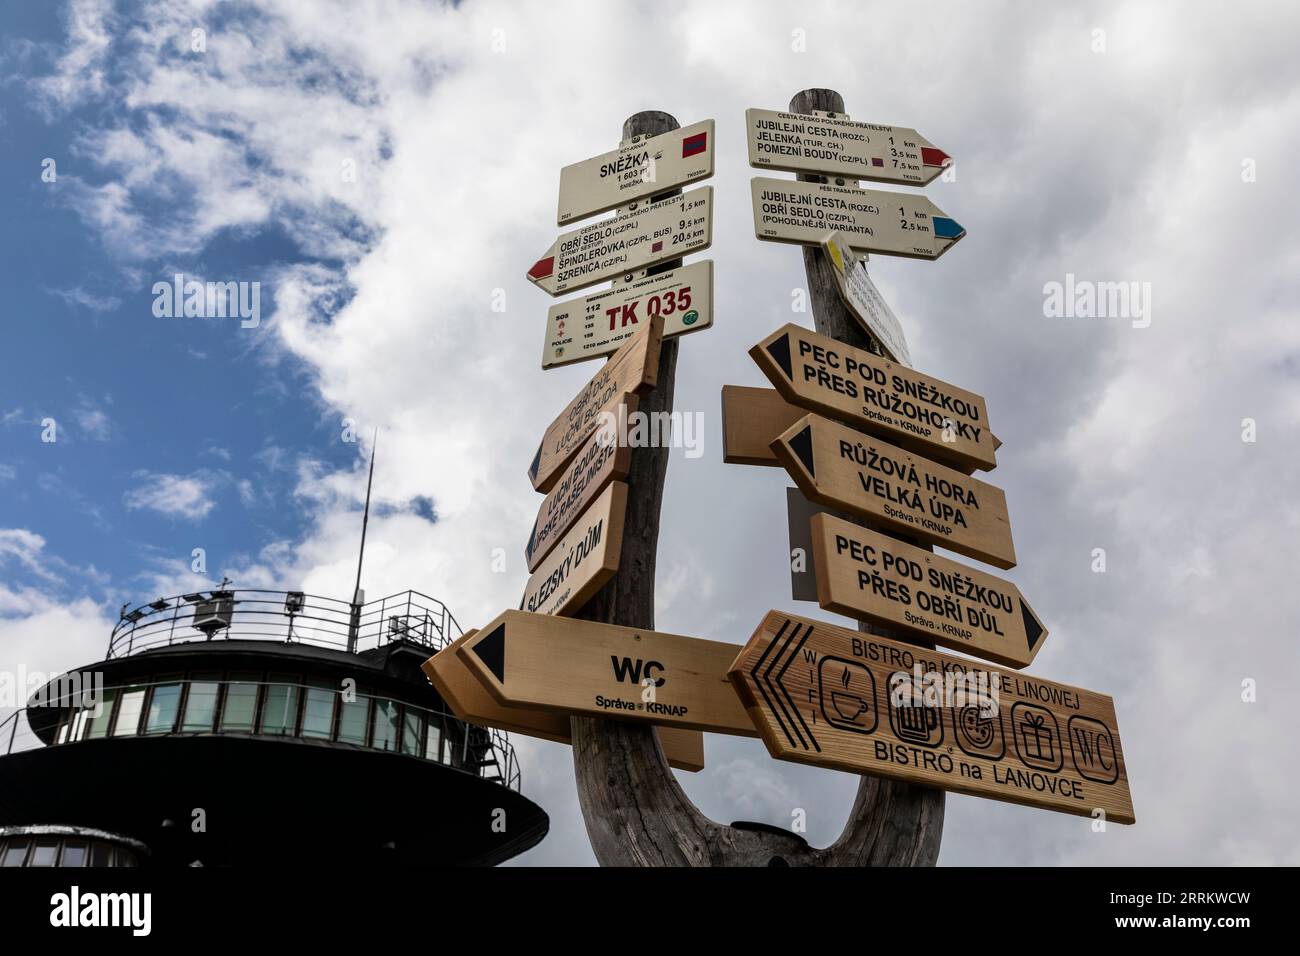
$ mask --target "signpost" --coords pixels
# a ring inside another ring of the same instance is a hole
[[[818,246],[829,231],[838,230],[853,249],[874,253],[935,260],[966,234],[964,229],[923,195],[888,191],[866,190],[823,183],[756,177],[751,182],[755,234],[759,239]]]
[[[582,514],[530,576],[519,607],[534,613],[552,615],[575,613],[618,569],[627,499],[627,484],[614,480]]]
[[[983,397],[793,324],[787,324],[753,347],[749,354],[780,393],[791,403],[850,424],[938,460],[968,468],[990,469],[996,466],[996,442],[989,429],[987,409]]]
[[[823,609],[890,627],[934,643],[1015,668],[1023,668],[1032,662],[1048,633],[1015,584],[822,512],[810,518],[812,564],[815,570],[817,600]]]
[[[1084,816],[1103,811],[1107,821],[1128,824],[1135,821],[1113,701],[1109,696],[1024,675],[987,670],[968,660],[817,621],[771,610],[729,669],[731,680],[773,757],[858,773],[866,773]]]
[[[480,630],[460,651],[463,659],[494,698],[503,704],[745,736],[757,736],[757,732],[725,675],[735,656],[738,646],[642,629],[507,610]]]
[[[894,530],[1006,569],[1015,566],[1016,562],[1004,492],[996,487],[927,460],[837,423],[810,413],[773,441],[772,449],[806,497],[818,503],[845,510]]]
[[[713,188],[706,186],[633,209],[561,235],[527,273],[528,279],[553,296],[563,292],[576,290],[708,248],[711,242]]]
[[[471,630],[423,663],[422,668],[431,683],[458,718],[479,725],[566,744],[570,743],[570,719],[564,715],[542,710],[505,706],[494,699],[459,657],[458,651],[477,631]],[[669,727],[656,727],[667,762],[674,768],[696,773],[704,767],[703,739],[701,732]]]
[[[865,330],[874,337],[888,356],[910,368],[912,364],[910,354],[900,323],[871,280],[865,266],[838,231],[827,234],[820,244],[831,266],[841,299]]]
[[[561,225],[710,177],[714,171],[715,121],[710,119],[649,138],[634,137],[616,149],[562,168],[560,178],[557,225]]]
[[[533,488],[548,493],[571,458],[607,417],[615,414],[626,393],[641,393],[654,387],[657,381],[663,325],[663,317],[654,317],[626,342],[610,360],[598,370],[589,382],[547,428],[528,472]]]
[[[745,111],[750,165],[769,169],[920,186],[932,182],[952,160],[949,156],[911,128],[870,124],[841,117],[814,116],[751,108]]]
[[[723,461],[729,463],[769,466],[780,466],[770,447],[771,442],[805,414],[805,410],[789,404],[776,390],[743,386],[723,385],[722,390],[723,445]]]
[[[552,368],[601,357],[614,352],[650,318],[658,315],[664,318],[664,337],[669,338],[710,327],[713,319],[713,262],[705,260],[663,273],[646,277],[588,296],[557,303],[549,309],[542,359],[542,368]]]
[[[609,436],[599,427],[589,438],[572,460],[541,505],[525,549],[528,571],[533,571],[596,497],[611,481],[626,478],[630,467],[631,449],[621,442],[618,435]],[[625,422],[627,415],[636,410],[638,400],[636,394],[627,394],[613,412],[619,422]]]

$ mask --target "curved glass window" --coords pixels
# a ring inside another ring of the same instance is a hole
[[[116,737],[137,735],[139,728],[140,720],[147,688],[137,686],[126,689],[121,697],[113,727],[112,735]],[[79,735],[74,732],[73,739],[78,739]]]
[[[385,750],[395,750],[397,736],[398,722],[398,705],[391,700],[375,699],[373,713],[371,746],[376,749]]]
[[[175,729],[181,695],[182,685],[179,682],[155,685],[152,689],[146,720],[144,734],[160,733],[171,733]]]
[[[403,718],[403,729],[400,752],[417,756],[421,753],[425,719],[424,715],[412,708],[406,708]]]
[[[87,712],[87,727],[85,733],[85,739],[103,738],[107,735],[113,713],[118,691],[115,687],[104,690],[98,702],[98,707]]]
[[[262,710],[261,733],[274,736],[293,735],[296,729],[299,692],[299,688],[295,682],[297,678],[281,674],[273,674],[270,679],[274,682],[267,685]]]
[[[213,728],[221,685],[214,679],[197,679],[208,675],[195,675],[196,679],[189,681],[181,728],[183,732],[211,732]]]
[[[333,724],[334,704],[337,694],[332,685],[321,683],[315,683],[305,689],[301,733],[303,737],[329,739],[333,732]]]
[[[338,741],[365,746],[367,738],[367,725],[369,698],[357,696],[354,700],[341,699],[338,736]]]
[[[227,683],[221,721],[221,731],[226,732],[251,732],[254,725],[259,687],[253,678],[247,675],[241,675]]]

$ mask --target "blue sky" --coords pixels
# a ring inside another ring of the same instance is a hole
[[[191,590],[190,550],[205,547],[210,579],[346,597],[353,581],[369,435],[380,434],[365,584],[371,596],[415,588],[443,599],[466,627],[517,605],[528,574],[521,554],[539,502],[525,474],[544,428],[592,375],[590,365],[540,369],[547,299],[524,275],[553,240],[559,168],[614,148],[624,117],[647,107],[717,124],[714,326],[682,340],[674,407],[704,416],[703,456],[670,460],[660,531],[656,627],[741,644],[770,608],[831,616],[790,598],[783,473],[722,463],[719,388],[767,383],[745,352],[784,322],[812,323],[791,308],[806,280],[796,248],[754,240],[743,124],[745,108],[783,109],[798,89],[836,87],[854,119],[913,127],[956,159],[955,178],[924,189],[969,234],[936,263],[872,256],[870,273],[903,326],[916,368],[983,395],[1002,445],[990,481],[1006,491],[1019,565],[1009,574],[1051,631],[1033,673],[1114,695],[1140,824],[1096,834],[1086,820],[950,795],[941,863],[1300,863],[1290,688],[1300,681],[1295,629],[1300,470],[1300,200],[1290,168],[1300,148],[1300,8],[1288,3],[830,3],[728,0],[687,3],[370,0],[54,0],[0,5],[0,274],[5,338],[0,346],[0,667],[63,670],[101,654],[119,604]],[[853,800],[855,777],[772,761],[757,741],[708,736],[705,771],[678,780],[711,818],[790,824],[793,807],[807,811],[810,843],[833,841]],[[591,863],[567,747],[519,738],[525,787],[552,815],[552,835],[522,862]],[[211,281],[261,282],[261,321],[154,317],[152,286],[179,271]],[[1051,315],[1044,289],[1067,280],[1150,284],[1151,321]],[[43,417],[58,420],[58,443],[40,442]],[[44,158],[57,161],[58,182],[41,181]],[[361,443],[343,441],[342,420],[353,420]],[[1240,697],[1246,679],[1260,685],[1255,704]]]

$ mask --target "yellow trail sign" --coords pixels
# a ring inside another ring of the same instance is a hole
[[[871,520],[895,530],[1006,569],[1017,564],[1003,490],[829,420],[810,413],[772,442],[772,450],[808,499]]]
[[[560,179],[557,226],[711,177],[714,171],[715,120],[706,120],[650,138],[637,137],[614,150],[562,168]]]
[[[616,573],[619,564],[628,488],[625,482],[611,481],[599,496],[580,516],[531,575],[526,585],[520,607],[534,613],[552,615],[576,613],[594,593]]]
[[[811,517],[811,544],[818,602],[823,609],[905,631],[937,644],[1019,669],[1030,664],[1048,633],[1015,584],[825,513]]]
[[[713,187],[701,187],[680,195],[647,204],[561,235],[528,271],[527,278],[552,296],[576,290],[707,248],[711,242]]]
[[[593,376],[585,386],[547,428],[528,471],[531,484],[537,491],[549,492],[559,479],[563,469],[587,439],[605,422],[611,424],[625,393],[642,393],[654,387],[657,381],[663,326],[663,317],[655,317],[622,346]]]
[[[829,231],[838,230],[851,248],[865,252],[935,260],[965,235],[966,230],[923,195],[851,188],[823,183],[756,177],[750,181],[755,232],[758,239],[818,246]]]
[[[503,704],[593,716],[641,721],[669,726],[744,736],[758,735],[725,674],[738,649],[735,645],[646,630],[508,610],[482,628],[461,650],[462,657],[493,697]]]
[[[1096,816],[1100,810],[1110,822],[1129,824],[1135,820],[1113,700],[1105,695],[1021,674],[991,670],[977,662],[773,610],[769,612],[730,668],[731,680],[772,757],[857,773],[865,773],[1077,815]]]
[[[974,393],[794,324],[786,324],[750,349],[750,356],[788,402],[881,436],[894,443],[915,450],[929,458],[963,468],[991,469],[996,466],[996,443],[990,430],[985,399]]]
[[[571,744],[570,717],[555,712],[504,706],[492,697],[459,657],[458,650],[478,631],[470,630],[422,664],[422,668],[433,686],[459,719],[478,725],[566,744]],[[669,766],[689,772],[697,772],[704,767],[703,738],[701,732],[657,726],[656,731]]]

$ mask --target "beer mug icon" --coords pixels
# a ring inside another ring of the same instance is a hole
[[[941,710],[936,706],[929,706],[925,703],[922,692],[914,687],[913,677],[902,672],[897,672],[890,677],[889,702],[890,723],[895,735],[903,742],[930,747],[936,747],[943,739],[943,724],[941,720]]]

